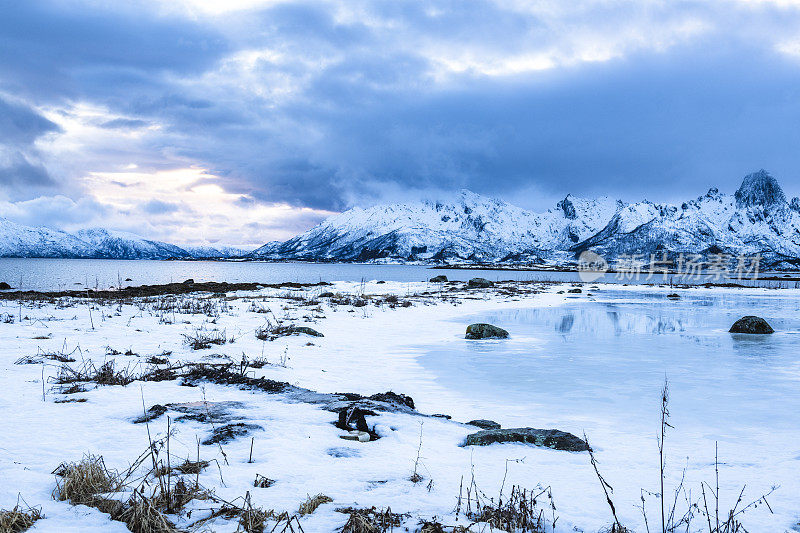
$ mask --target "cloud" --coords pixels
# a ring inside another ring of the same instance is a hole
[[[529,207],[544,208],[567,193],[672,200],[695,196],[712,185],[733,191],[742,175],[761,167],[771,169],[791,195],[800,188],[798,141],[800,69],[800,6],[791,2],[627,2],[596,0],[577,2],[526,2],[519,0],[434,0],[426,3],[239,0],[224,4],[190,0],[179,3],[148,0],[133,7],[120,3],[68,0],[14,4],[0,21],[0,188],[5,196],[17,200],[39,198],[47,186],[68,198],[90,198],[107,207],[107,221],[164,236],[190,222],[204,229],[203,239],[236,240],[222,226],[236,227],[244,239],[271,239],[304,229],[326,213],[385,199],[466,187]],[[134,216],[135,222],[122,222],[122,212]]]
[[[159,215],[177,212],[180,208],[177,204],[173,203],[165,202],[155,199],[154,199],[147,202],[141,206],[141,210],[145,213]]]

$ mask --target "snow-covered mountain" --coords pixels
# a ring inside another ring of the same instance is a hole
[[[461,192],[456,202],[446,203],[428,201],[415,203],[377,206],[366,209],[355,208],[330,218],[309,231],[282,243],[270,243],[254,252],[252,256],[264,258],[359,261],[383,258],[398,258],[416,260],[443,260],[457,258],[479,261],[499,261],[512,254],[526,253],[534,255],[557,246],[563,249],[596,233],[617,211],[617,203],[611,199],[585,200],[569,196],[554,209],[543,214],[536,214],[498,200],[483,197],[465,190]]]
[[[94,257],[95,250],[92,245],[66,232],[38,227],[30,227],[15,223],[4,218],[0,218],[0,257],[47,257],[56,258],[79,257]]]
[[[545,213],[533,213],[503,202],[463,191],[455,202],[420,202],[404,204],[381,205],[366,209],[355,208],[330,218],[308,231],[285,242],[271,242],[253,252],[252,257],[267,259],[293,259],[327,261],[358,261],[380,259],[539,262],[544,260],[559,263],[573,261],[584,250],[591,249],[609,258],[632,254],[725,253],[736,255],[762,254],[766,266],[785,267],[800,263],[800,200],[794,198],[789,204],[776,180],[762,169],[747,176],[734,195],[726,195],[713,188],[705,195],[678,206],[645,201],[629,204],[605,198],[590,200],[568,196]]]
[[[171,244],[145,239],[134,234],[125,232],[108,230],[100,228],[77,230],[75,236],[91,245],[94,249],[97,257],[133,259],[162,259],[191,257],[190,253],[183,249]]]
[[[4,218],[0,218],[0,257],[86,258],[121,259],[178,259],[238,257],[248,253],[242,249],[224,246],[220,247],[197,246],[189,247],[181,247],[163,242],[143,238],[131,233],[100,228],[85,229],[72,233],[41,227],[31,227],[15,223]]]

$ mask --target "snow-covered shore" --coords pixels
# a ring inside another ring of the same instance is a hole
[[[229,502],[250,493],[253,506],[295,513],[307,496],[324,493],[334,500],[299,520],[305,531],[337,531],[348,518],[336,508],[390,507],[395,513],[410,513],[405,525],[416,527],[420,520],[437,520],[446,525],[469,525],[469,521],[454,514],[460,487],[474,477],[480,489],[492,497],[514,485],[552,487],[558,531],[596,531],[613,520],[587,455],[514,444],[464,448],[458,445],[477,428],[461,423],[472,419],[491,418],[494,413],[469,400],[469,391],[445,386],[417,361],[418,352],[408,348],[463,337],[457,318],[495,309],[561,305],[569,295],[558,293],[569,287],[556,284],[512,284],[485,291],[443,291],[442,285],[422,283],[339,283],[328,286],[232,293],[225,298],[204,293],[177,297],[178,307],[208,304],[203,313],[187,313],[164,305],[163,298],[98,303],[66,298],[55,302],[4,302],[0,357],[0,509],[14,507],[20,494],[29,505],[41,507],[45,518],[37,522],[34,531],[127,531],[125,525],[92,508],[53,501],[54,470],[62,461],[77,461],[86,453],[102,455],[110,468],[125,469],[155,440],[166,435],[169,417],[172,461],[196,457],[199,440],[210,436],[214,425],[196,420],[175,421],[181,411],[172,408],[148,426],[131,422],[151,405],[228,402],[230,420],[260,426],[252,434],[219,446],[199,445],[201,459],[213,462],[199,475],[199,482]],[[337,415],[312,404],[294,401],[285,396],[208,383],[195,387],[181,386],[180,380],[134,382],[125,386],[96,386],[90,382],[81,394],[60,394],[52,382],[62,364],[48,359],[42,364],[14,364],[20,358],[43,353],[73,354],[73,369],[90,360],[97,365],[113,360],[117,369],[146,370],[149,356],[165,357],[172,366],[181,362],[215,362],[266,359],[266,366],[248,369],[248,376],[267,378],[324,393],[349,392],[365,395],[392,391],[413,396],[420,414],[450,414],[454,420],[400,413],[382,413],[367,420],[382,438],[368,444],[341,439],[345,433],[333,425]],[[268,321],[310,326],[325,336],[292,335],[263,342],[254,333]],[[765,530],[751,525],[749,531],[779,531],[790,526],[791,513],[800,514],[800,501],[790,510],[792,496],[775,494],[776,516]],[[184,341],[199,330],[224,332],[233,342],[193,351]],[[209,501],[194,501],[181,516],[169,517],[184,528],[211,513]],[[237,521],[219,517],[202,525],[207,531],[237,531]],[[763,293],[766,289],[695,288],[690,290]],[[277,481],[269,488],[252,487],[257,474]],[[627,508],[620,514],[638,528],[636,513]],[[624,471],[602,472],[611,480],[625,475]],[[410,482],[415,465],[424,482]],[[612,453],[637,453],[624,445]],[[580,435],[581,427],[558,427]],[[319,298],[322,292],[333,292],[336,298]],[[527,425],[541,427],[535,419]]]

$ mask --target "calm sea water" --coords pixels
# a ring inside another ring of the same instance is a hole
[[[480,276],[491,280],[546,281],[558,281],[575,282],[580,281],[577,273],[518,271],[436,269],[420,265],[331,264],[203,261],[181,261],[58,259],[0,258],[0,280],[9,283],[12,287],[31,290],[106,289],[111,287],[178,282],[191,278],[197,281],[260,282],[264,283],[295,282],[312,283],[322,281],[364,281],[379,280],[403,282],[425,281],[436,275],[444,274],[451,280],[465,280]],[[618,279],[614,274],[606,274],[599,282],[624,283],[631,280]],[[796,282],[761,282],[761,285],[795,287]],[[660,275],[650,279],[641,279],[646,283],[659,283],[665,281]],[[715,281],[710,277],[703,277],[693,282]]]
[[[795,520],[800,499],[800,329],[800,298],[778,291],[760,295],[682,290],[680,301],[667,300],[665,291],[595,290],[594,302],[583,295],[559,306],[494,311],[459,318],[452,331],[462,332],[465,324],[486,321],[509,330],[511,339],[500,341],[466,341],[463,337],[443,339],[440,345],[416,347],[420,362],[442,385],[455,391],[469,391],[459,406],[462,417],[486,416],[508,427],[554,427],[589,436],[622,508],[630,511],[637,504],[641,489],[654,490],[658,469],[656,435],[658,431],[660,390],[666,378],[670,381],[670,424],[667,445],[670,483],[677,483],[684,467],[692,489],[699,491],[699,481],[714,480],[713,461],[717,442],[723,464],[721,487],[731,505],[745,483],[748,497],[780,484],[772,501],[776,514],[762,513],[748,531],[783,531],[785,523]],[[777,332],[771,335],[739,335],[727,333],[730,325],[741,316],[753,314],[766,318]]]

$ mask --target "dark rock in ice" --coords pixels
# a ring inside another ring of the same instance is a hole
[[[774,332],[773,328],[763,318],[755,316],[745,316],[736,321],[729,330],[730,333],[761,334],[770,334]]]
[[[545,447],[556,450],[573,451],[585,451],[589,449],[586,442],[573,434],[554,429],[516,428],[512,429],[500,429],[484,430],[467,436],[462,446],[484,446],[496,443],[519,443],[530,444],[541,447]]]
[[[370,400],[378,401],[398,405],[405,406],[411,409],[415,409],[414,400],[409,396],[388,391],[384,393],[375,394],[369,397]]]
[[[430,278],[429,282],[436,283],[447,282],[448,280],[447,276],[443,275],[437,275],[437,276]]]
[[[233,423],[218,427],[213,430],[211,436],[203,441],[202,442],[203,445],[221,444],[225,444],[234,440],[239,437],[247,435],[255,431],[264,429],[257,425],[244,423],[238,422],[240,423]]]
[[[468,281],[468,288],[489,288],[494,286],[494,283],[484,278],[473,278]]]
[[[465,338],[470,339],[502,338],[508,338],[509,335],[507,331],[494,325],[483,323],[475,323],[477,324],[472,324],[467,327]]]
[[[566,292],[570,293],[574,293],[577,294],[582,293],[582,289],[578,288],[572,288],[574,289],[570,289]]]
[[[167,411],[167,407],[159,404],[155,404],[144,413],[133,420],[133,423],[145,423],[155,419],[159,417]]]
[[[4,282],[0,282],[0,290],[8,290],[12,288],[8,283]]]
[[[478,427],[482,429],[487,430],[500,429],[501,425],[495,421],[484,419],[477,419],[479,420],[474,420],[467,422],[467,424]]]
[[[316,337],[324,337],[324,335],[317,331],[312,328],[304,326],[292,326],[292,333],[300,333],[305,334]]]

